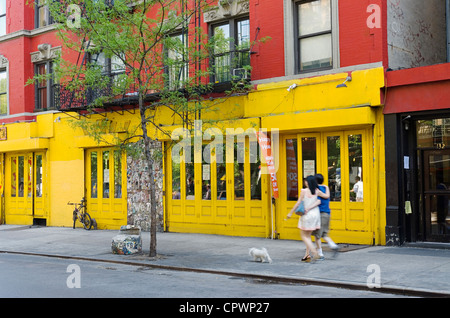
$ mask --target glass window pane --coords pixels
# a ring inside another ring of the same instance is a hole
[[[297,143],[297,139],[295,138],[293,139],[286,139],[286,169],[287,177],[286,175],[287,185],[287,201],[298,201],[298,160]]]
[[[230,27],[229,24],[214,27],[214,66],[215,82],[223,82],[231,80],[231,72],[230,67],[231,63],[230,44]]]
[[[41,64],[37,65],[37,71],[38,75],[46,75],[47,73],[47,63],[43,64]],[[45,79],[43,79],[38,82],[38,87],[46,87],[47,85],[47,80]]]
[[[167,70],[167,77],[169,88],[173,89],[183,87],[188,75],[188,64],[186,61],[187,39],[187,35],[183,34],[178,34],[180,35],[171,36],[169,41],[166,42],[167,48],[167,59],[165,63]]]
[[[311,175],[315,175],[316,173],[317,160],[316,159],[316,138],[314,137],[303,137],[305,138],[301,138],[302,146],[302,158],[303,174],[302,178],[305,178]]]
[[[235,49],[249,49],[250,47],[250,28],[249,21],[247,18],[246,20],[238,21],[237,24],[237,48]]]
[[[46,6],[43,6],[38,9],[38,26],[41,27],[45,26],[47,25],[48,17],[48,10]]]
[[[226,192],[226,181],[227,183],[226,175],[226,163],[224,162],[216,162],[216,175],[217,181],[216,179],[217,185],[217,199],[220,200],[226,200],[227,197]],[[225,153],[226,148],[225,144],[221,147],[223,147],[223,153]]]
[[[300,36],[331,30],[331,7],[330,0],[318,0],[300,4],[298,7],[298,17],[299,21],[298,23],[299,29],[298,31]]]
[[[179,159],[177,164],[174,159],[173,161],[172,159],[172,199],[181,199],[181,191],[180,172],[180,164],[181,160]]]
[[[109,198],[110,188],[109,171],[110,173],[110,162],[109,151],[103,151],[103,167],[102,171],[103,185],[103,198]]]
[[[328,167],[328,184],[330,192],[330,201],[341,201],[341,168],[340,145],[340,136],[328,136],[327,139],[327,145]]]
[[[18,197],[24,197],[24,156],[19,156],[18,159],[18,172],[19,190]]]
[[[2,15],[6,14],[6,0],[0,0],[0,15]]]
[[[1,18],[0,16],[0,36],[5,35],[6,35],[6,16],[2,16]]]
[[[6,70],[2,70],[1,72],[0,70],[0,93],[7,93],[7,75]]]
[[[349,167],[350,196],[350,201],[363,202],[363,184],[362,155],[362,137],[361,133],[356,135],[349,135],[348,138]]]
[[[122,168],[121,155],[121,151],[119,150],[115,150],[114,153],[114,198],[122,198]]]
[[[37,109],[46,109],[47,107],[47,88],[41,88],[39,89],[38,90],[38,102]]]
[[[304,71],[305,70],[321,68],[328,67],[332,67],[332,45],[331,34],[324,34],[324,35],[301,39],[300,39],[299,43],[300,49],[300,70]]]
[[[450,155],[443,152],[441,153],[430,154],[428,158],[428,172],[429,176],[428,185],[428,191],[436,191],[434,195],[429,195],[429,217],[429,221],[431,234],[436,235],[448,234],[448,224],[450,220],[448,216],[449,206],[449,202],[450,168]]]
[[[205,149],[206,145],[202,145],[202,155],[203,153],[202,160],[202,199],[205,200],[211,200],[211,164],[206,161],[205,160],[205,156],[209,156],[209,160],[207,161],[211,162],[210,155],[212,154],[205,154]]]
[[[249,157],[250,159],[250,182],[251,200],[261,200],[261,163],[259,154],[260,150],[257,141],[250,141]]]
[[[91,152],[91,198],[96,198],[98,197],[97,190],[98,192],[97,173],[97,152]]]
[[[36,197],[42,197],[42,193],[43,189],[42,188],[43,184],[42,179],[43,172],[42,155],[36,155],[36,179],[35,184],[36,190],[35,188]]]
[[[442,148],[450,145],[450,118],[437,118],[439,119],[423,120],[418,120],[416,125],[417,145],[419,148],[430,147],[435,147]]]
[[[27,167],[28,171],[27,176],[27,197],[31,197],[32,196],[32,192],[33,180],[32,182],[33,176],[33,157],[30,155],[28,158],[28,163]],[[26,173],[26,170],[25,171]]]
[[[7,95],[5,94],[1,94],[0,97],[0,113],[1,115],[6,114],[8,113],[7,100]]]
[[[191,158],[186,158],[185,168],[186,180],[186,199],[190,200],[194,200],[195,198],[195,183],[194,162],[194,151],[191,151]]]
[[[245,174],[244,170],[245,152],[245,144],[241,142],[241,143],[237,142],[234,146],[234,200],[244,200],[245,194]]]
[[[17,185],[17,176],[16,172],[17,166],[17,157],[11,157],[11,197],[16,197]]]

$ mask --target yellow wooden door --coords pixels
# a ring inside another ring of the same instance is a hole
[[[8,154],[6,157],[6,161],[5,198],[5,219],[8,224],[32,224],[33,220],[33,153],[22,153],[20,154]]]
[[[293,216],[290,220],[284,221],[286,216],[295,204],[303,186],[303,180],[306,176],[321,173],[324,177],[324,183],[330,187],[330,206],[331,212],[330,235],[338,242],[370,244],[373,236],[373,227],[370,214],[371,200],[371,172],[369,164],[372,153],[370,149],[370,129],[355,130],[332,132],[326,132],[318,134],[298,134],[286,135],[281,138],[280,165],[278,176],[280,183],[280,198],[277,204],[276,230],[282,239],[299,239],[298,216]],[[357,181],[359,186],[359,195],[356,185]]]
[[[124,153],[114,148],[97,148],[86,151],[85,163],[86,177],[86,196],[88,212],[96,221],[99,229],[117,229],[121,226],[127,224],[126,178],[126,161]]]
[[[297,202],[300,192],[303,187],[303,179],[310,175],[313,175],[323,170],[323,158],[321,155],[321,138],[320,134],[294,134],[281,137],[280,158],[280,168],[277,175],[280,185],[280,198],[278,199],[276,221],[276,228],[279,238],[284,239],[299,239],[298,218],[295,214],[289,220],[285,221],[286,216]]]
[[[33,167],[34,167],[33,176],[33,180],[34,212],[34,218],[48,218],[48,211],[46,203],[47,199],[47,186],[46,182],[47,178],[46,159],[44,151],[35,153],[33,158],[34,162]]]

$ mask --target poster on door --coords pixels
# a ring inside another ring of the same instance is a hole
[[[268,173],[270,174],[272,187],[273,197],[277,199],[279,196],[278,184],[277,180],[275,167],[271,147],[271,143],[270,139],[264,132],[258,131],[257,133],[258,141],[261,151],[263,157],[264,157],[267,164]]]

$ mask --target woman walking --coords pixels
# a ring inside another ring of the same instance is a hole
[[[308,187],[301,190],[300,198],[299,199],[287,216],[289,219],[303,200],[304,201],[305,213],[299,218],[298,227],[300,229],[300,233],[301,237],[307,248],[305,256],[303,260],[307,260],[309,258],[308,251],[311,251],[313,255],[313,260],[319,259],[318,253],[312,241],[311,236],[313,231],[320,228],[320,211],[318,207],[320,204],[320,200],[318,199],[318,195],[320,191],[317,184],[316,180],[314,176],[308,176],[306,180]]]

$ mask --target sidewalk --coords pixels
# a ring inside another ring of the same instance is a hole
[[[342,250],[336,258],[324,248],[325,260],[314,263],[302,263],[300,260],[305,250],[302,241],[277,240],[197,234],[157,233],[157,250],[159,257],[153,260],[148,257],[150,233],[142,232],[144,254],[136,255],[117,255],[111,253],[111,240],[119,231],[103,230],[87,231],[80,228],[75,229],[58,227],[37,227],[10,225],[0,225],[0,255],[5,252],[26,253],[117,262],[127,262],[142,266],[153,266],[170,269],[202,271],[235,276],[245,276],[255,279],[267,279],[284,282],[316,284],[348,288],[368,289],[367,282],[374,283],[374,268],[380,270],[380,288],[372,290],[384,292],[392,292],[409,295],[450,297],[450,249],[346,245],[341,243]],[[250,247],[265,247],[273,260],[272,264],[253,262],[248,253]]]

